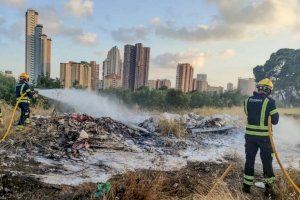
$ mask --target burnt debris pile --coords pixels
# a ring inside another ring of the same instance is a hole
[[[64,114],[53,117],[49,117],[35,116],[31,125],[22,132],[18,133],[1,143],[0,148],[8,152],[26,157],[29,156],[40,156],[55,160],[59,160],[63,158],[77,158],[81,156],[83,152],[92,152],[98,149],[119,150],[123,151],[155,153],[169,155],[176,155],[178,151],[187,148],[188,138],[193,137],[192,133],[187,138],[179,139],[173,137],[172,134],[164,136],[157,132],[159,129],[159,123],[158,119],[150,118],[138,125],[126,124],[112,119],[108,117],[94,118],[85,114],[74,114]],[[219,118],[203,118],[194,114],[180,116],[179,120],[183,121],[186,129],[194,130],[198,130],[198,132],[210,130],[212,132],[220,130],[228,130],[228,128],[223,120]]]

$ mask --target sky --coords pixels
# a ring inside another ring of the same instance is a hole
[[[43,24],[43,32],[52,39],[52,66],[51,77],[59,77],[59,66],[60,62],[77,61],[88,61],[95,60],[102,67],[102,63],[106,57],[108,51],[114,46],[118,46],[123,56],[124,44],[133,44],[141,42],[146,46],[151,47],[151,55],[149,79],[159,79],[166,78],[172,80],[172,86],[175,85],[177,62],[189,62],[194,68],[194,77],[199,73],[207,73],[209,85],[226,87],[227,82],[232,82],[236,87],[238,77],[248,78],[253,76],[252,70],[255,66],[264,64],[274,52],[281,48],[298,48],[300,44],[300,0],[148,0],[0,0],[0,71],[11,70],[17,75],[25,70],[25,13],[28,8],[34,9],[39,12],[39,23]]]

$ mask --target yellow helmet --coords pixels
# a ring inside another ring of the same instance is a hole
[[[265,86],[272,90],[273,88],[273,84],[271,80],[267,78],[263,79],[262,80],[258,82],[258,86]]]
[[[24,72],[25,73],[21,73],[19,77],[21,79],[29,80],[29,75],[28,74]]]

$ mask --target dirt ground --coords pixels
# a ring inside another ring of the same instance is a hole
[[[228,160],[228,163],[207,163],[191,162],[184,168],[178,171],[164,171],[138,170],[115,176],[108,181],[112,187],[109,194],[107,195],[107,199],[112,200],[173,200],[182,199],[186,200],[215,199],[220,199],[227,200],[231,199],[256,200],[263,200],[268,199],[263,196],[263,189],[252,187],[252,195],[244,195],[241,191],[241,185],[243,176],[242,167],[240,161]],[[0,199],[22,199],[26,200],[55,199],[96,199],[95,194],[97,191],[97,184],[93,183],[88,183],[77,186],[57,185],[46,184],[33,177],[9,173],[1,170],[0,193]],[[284,180],[279,175],[276,189],[279,195],[277,199],[286,200],[299,200],[300,198],[292,189],[288,187]],[[235,167],[218,187],[208,195],[212,186],[224,172],[230,163],[234,163]],[[300,184],[300,172],[290,172],[298,185]],[[262,177],[258,177],[260,180]]]

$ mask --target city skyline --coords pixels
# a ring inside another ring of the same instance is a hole
[[[253,77],[252,68],[260,64],[264,64],[271,54],[281,48],[297,48],[300,42],[299,33],[299,2],[295,0],[279,1],[267,0],[242,2],[235,0],[230,1],[226,6],[220,0],[200,1],[157,1],[142,2],[135,0],[112,2],[108,1],[76,0],[63,0],[54,4],[47,0],[43,1],[31,0],[5,0],[0,2],[0,49],[1,71],[11,70],[17,75],[25,68],[24,57],[24,14],[28,8],[32,8],[40,13],[40,23],[44,25],[45,32],[51,35],[53,41],[53,54],[51,76],[59,77],[59,63],[69,60],[94,60],[98,63],[102,63],[108,50],[113,46],[118,46],[123,56],[123,45],[142,42],[146,46],[151,47],[151,54],[149,79],[171,79],[173,87],[175,83],[177,63],[188,62],[194,67],[195,73],[203,73],[208,74],[208,82],[214,85],[221,85],[225,88],[229,80],[234,83],[235,88],[239,77],[249,78]],[[259,15],[260,10],[264,10],[264,16]]]
[[[30,82],[36,84],[40,76],[44,75],[45,76],[50,76],[51,72],[51,46],[52,40],[46,36],[43,32],[43,25],[38,23],[39,21],[39,14],[36,10],[28,9],[25,14],[25,72],[29,74]]]

